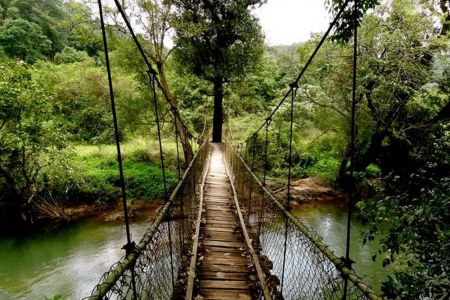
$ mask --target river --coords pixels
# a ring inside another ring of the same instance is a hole
[[[79,299],[88,295],[103,273],[125,253],[120,249],[125,243],[124,226],[120,223],[103,223],[85,222],[45,234],[39,234],[31,237],[14,239],[10,238],[0,238],[0,299],[44,299],[59,294],[65,299]],[[319,205],[304,205],[296,210],[295,214],[318,232],[339,257],[344,254],[345,240],[346,208],[328,204]],[[371,257],[377,248],[377,244],[361,245],[359,235],[364,226],[355,220],[352,229],[352,235],[351,258],[357,262],[354,267],[359,274],[367,275],[367,280],[375,289],[379,289],[379,283],[386,273],[380,262],[372,262]],[[135,240],[139,240],[146,230],[147,223],[141,222],[130,225]]]
[[[124,252],[121,248],[126,242],[124,227],[122,223],[103,223],[86,222],[75,225],[46,234],[39,234],[31,237],[15,239],[7,238],[0,239],[0,299],[46,299],[59,294],[65,299],[81,299],[89,294],[104,272],[108,270],[110,266],[123,256]],[[132,234],[137,241],[144,234],[147,223],[134,223],[131,227]]]
[[[298,207],[292,212],[311,228],[313,228],[317,233],[339,258],[345,256],[347,223],[347,205],[338,205],[334,203],[314,203],[312,204],[305,204]],[[353,267],[357,274],[363,277],[367,283],[371,285],[375,291],[380,292],[381,283],[389,273],[391,269],[383,267],[380,259],[373,261],[372,256],[377,253],[378,247],[378,239],[367,244],[362,245],[361,233],[364,229],[364,225],[353,217],[351,228],[350,257],[355,263]]]

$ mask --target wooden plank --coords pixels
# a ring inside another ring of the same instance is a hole
[[[206,222],[206,225],[221,226],[229,226],[232,228],[236,228],[238,225],[236,220],[229,221],[231,220],[221,220],[213,218],[205,218]]]
[[[231,207],[227,205],[226,206],[224,205],[218,206],[220,205],[213,203],[215,204],[206,204],[205,207],[207,210],[214,211],[228,212],[232,212],[233,211],[232,207]]]
[[[220,280],[218,279],[229,280],[248,280],[249,275],[248,271],[247,273],[239,272],[216,272],[204,271],[200,271],[199,276],[200,279],[213,279]]]
[[[209,197],[213,198],[228,199],[228,197],[230,197],[233,195],[230,193],[220,192],[213,190],[215,191],[211,191],[205,192],[205,198],[209,198]]]
[[[205,236],[205,240],[210,241],[222,242],[227,243],[237,243],[237,242],[241,243],[242,247],[244,247],[244,244],[240,241],[241,240],[237,238],[233,238],[222,236]]]
[[[244,247],[244,244],[241,242],[227,242],[211,240],[205,239],[202,244],[205,246],[212,246],[228,248],[240,248]]]
[[[210,201],[209,202],[205,202],[207,209],[211,208],[214,210],[223,210],[225,211],[233,214],[233,211],[234,209],[230,204],[226,203],[222,203]]]
[[[237,248],[230,248],[220,247],[209,246],[205,247],[202,247],[202,253],[214,252],[221,253],[231,253],[229,252],[236,253],[242,253],[242,249],[241,251],[240,248],[236,247]]]
[[[231,233],[237,232],[237,230],[236,226],[232,227],[228,226],[224,226],[205,224],[205,232],[210,232],[208,231],[215,232],[233,232]]]
[[[197,268],[201,271],[200,272],[206,271],[211,272],[232,272],[232,273],[236,272],[243,273],[248,272],[249,274],[251,270],[247,268],[242,267],[238,268],[236,266],[226,265],[210,265],[202,264]]]
[[[205,240],[212,241],[223,242],[230,243],[234,243],[238,242],[243,243],[240,240],[240,239],[234,237],[232,238],[225,236],[204,236]]]
[[[213,257],[204,257],[203,262],[204,264],[219,265],[223,265],[242,266],[248,266],[250,262],[246,259],[243,260],[238,257],[227,257],[223,258]]]
[[[228,280],[200,280],[199,283],[200,289],[218,289],[229,290],[227,289],[236,290],[247,290],[249,289],[249,285],[247,281],[240,281],[236,280],[232,281]]]
[[[205,203],[208,205],[214,205],[224,207],[232,207],[230,200],[221,200],[205,199]]]
[[[214,239],[218,238],[223,239],[221,238],[234,239],[239,241],[241,240],[239,235],[240,234],[233,231],[229,232],[230,231],[220,231],[210,230],[207,226],[203,232],[206,238],[209,238]]]
[[[251,262],[246,255],[243,254],[243,252],[239,253],[230,251],[228,252],[209,251],[205,251],[201,253],[205,258],[212,259],[216,259],[214,258],[221,259],[229,259],[231,260],[249,263]]]
[[[215,200],[230,201],[232,200],[232,194],[230,193],[225,193],[227,194],[215,195],[208,195],[208,200],[211,199],[211,200]]]
[[[214,215],[210,215],[212,214],[207,215],[208,211],[205,214],[205,219],[209,219],[211,221],[217,221],[230,223],[239,224],[234,216],[224,216],[225,214],[224,212],[221,216],[220,214]]]
[[[214,191],[227,192],[230,194],[232,193],[232,189],[230,188],[229,183],[224,183],[218,184],[220,183],[214,184],[209,184],[207,181],[205,187],[205,192],[211,191],[212,190]]]
[[[237,220],[232,212],[227,212],[212,210],[207,210],[206,212],[206,216],[216,216],[220,218],[223,218]]]
[[[215,214],[208,211],[204,214],[206,215],[206,220],[215,221],[213,220],[220,221],[224,221],[229,223],[230,224],[235,224],[236,222],[236,218],[235,220],[234,216],[226,216],[219,214]]]
[[[201,289],[200,291],[200,295],[201,295],[207,299],[216,300],[250,300],[252,299],[250,291],[238,290],[231,290],[223,291],[211,289]]]

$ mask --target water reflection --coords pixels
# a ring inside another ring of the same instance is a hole
[[[0,299],[41,299],[59,294],[65,299],[78,299],[89,294],[103,273],[114,263],[123,256],[124,252],[121,247],[126,243],[123,224],[106,224],[86,223],[81,225],[77,225],[48,234],[43,234],[21,239],[0,239]],[[141,223],[132,225],[131,229],[133,236],[140,238],[149,224]]]
[[[313,204],[305,204],[298,207],[292,212],[310,227],[314,229],[323,240],[336,255],[340,257],[345,255],[346,235],[347,209],[345,205],[339,205],[332,203],[317,203]],[[356,219],[353,219],[351,229],[351,246],[350,257],[356,262],[353,266],[356,272],[366,280],[376,291],[380,291],[380,283],[389,273],[389,268],[382,267],[380,260],[372,261],[372,255],[376,254],[378,247],[378,241],[363,245],[361,241],[361,233],[365,226]]]

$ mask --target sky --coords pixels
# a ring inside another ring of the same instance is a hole
[[[267,3],[255,9],[253,13],[260,19],[260,23],[263,29],[266,43],[270,45],[290,45],[294,43],[303,42],[309,39],[312,33],[317,32],[324,32],[327,28],[331,20],[324,4],[324,0],[268,0]]]
[[[325,0],[268,0],[265,4],[253,10],[253,14],[259,18],[265,37],[266,44],[271,45],[291,45],[295,43],[304,42],[308,40],[312,33],[323,32],[328,28],[330,21],[330,15],[325,7]],[[172,41],[169,37],[166,41],[166,46],[170,48],[174,45]],[[112,0],[105,0],[104,3],[112,4]],[[97,5],[92,6],[94,12],[97,12]]]

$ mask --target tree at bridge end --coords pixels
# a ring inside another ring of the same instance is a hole
[[[243,76],[254,67],[262,55],[264,40],[258,20],[250,13],[250,9],[253,5],[262,4],[262,0],[255,0],[241,1],[237,0],[227,1],[222,0],[216,1],[203,0],[199,1],[185,0],[173,0],[176,7],[175,27],[176,33],[175,41],[176,45],[175,56],[180,63],[199,77],[212,83],[214,92],[214,113],[212,142],[222,142],[223,105],[224,85],[231,80]]]
[[[222,141],[222,135],[223,113],[223,80],[220,79],[214,82],[214,108],[213,123],[212,142],[217,143],[221,143]]]

